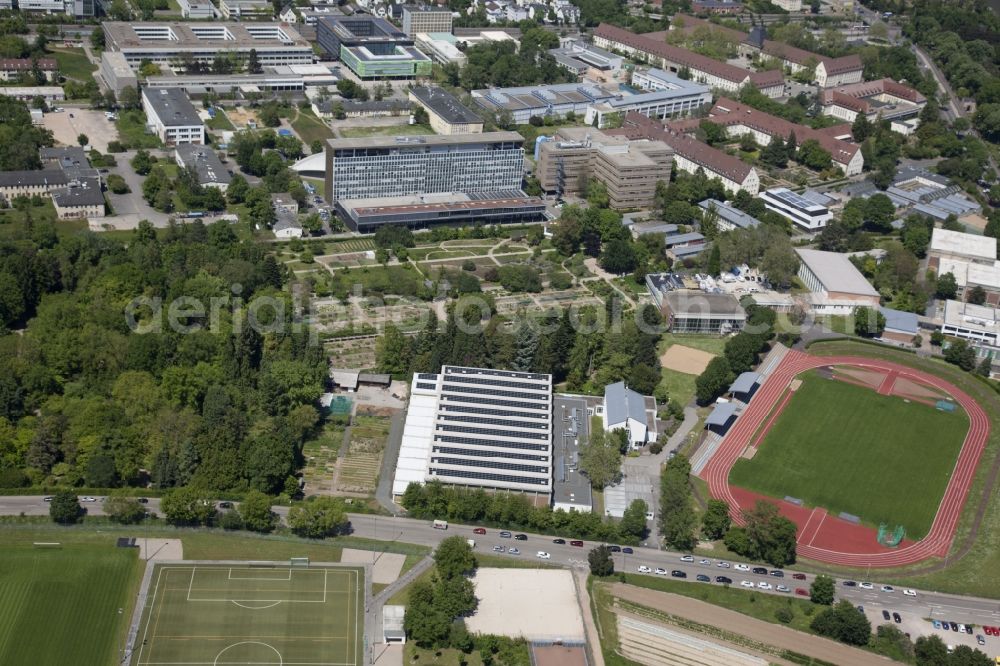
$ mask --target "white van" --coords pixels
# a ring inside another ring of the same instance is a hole
[[[433,520],[433,528],[437,529],[448,530],[448,522],[443,520]]]

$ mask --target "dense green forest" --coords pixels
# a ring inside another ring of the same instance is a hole
[[[283,491],[297,465],[301,443],[317,426],[320,418],[314,404],[324,384],[325,363],[320,346],[308,345],[308,332],[292,325],[292,303],[283,288],[285,273],[262,245],[238,239],[229,223],[173,225],[160,236],[144,222],[125,243],[87,232],[61,236],[52,225],[29,222],[19,229],[6,229],[0,249],[0,399],[0,486],[55,484],[100,487],[154,483],[163,488],[187,484],[212,491],[255,489],[274,494]],[[128,307],[138,297],[161,300],[163,317],[155,317],[153,305]],[[217,317],[192,316],[192,304],[218,312]],[[257,326],[248,325],[248,314],[267,297],[269,304],[256,309]],[[177,326],[166,325],[169,307],[177,308]],[[133,315],[142,334],[131,329],[125,312]]]

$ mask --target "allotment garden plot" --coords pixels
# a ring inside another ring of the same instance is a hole
[[[272,665],[358,666],[363,658],[361,598],[364,593],[362,569],[342,567],[272,567],[179,564],[158,566],[153,574],[132,660],[133,666],[158,665],[223,665],[246,664]]]

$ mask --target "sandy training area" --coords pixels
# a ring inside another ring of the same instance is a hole
[[[405,560],[405,555],[393,553],[382,553],[376,552],[374,556],[376,560],[372,571],[372,582],[379,584],[391,584],[399,578],[400,572]],[[342,550],[341,563],[350,564],[368,564],[373,561],[373,552],[346,548]]]
[[[168,539],[146,538],[142,537],[136,539],[136,544],[139,548],[139,558],[142,560],[170,560],[172,561],[183,560],[183,551],[181,539]]]
[[[475,594],[480,603],[474,615],[465,621],[470,632],[480,634],[492,634],[536,640],[584,641],[585,637],[583,621],[571,572],[567,570],[479,568],[473,580]]]
[[[704,351],[681,345],[673,344],[660,358],[661,366],[665,368],[686,374],[695,375],[701,374],[715,355]]]

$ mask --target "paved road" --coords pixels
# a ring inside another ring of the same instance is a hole
[[[396,541],[433,547],[447,536],[457,535],[475,539],[477,552],[491,552],[495,545],[514,546],[521,550],[520,558],[534,558],[539,550],[549,553],[551,558],[548,562],[554,565],[585,568],[588,550],[596,543],[585,542],[583,547],[555,544],[552,537],[530,534],[525,542],[499,538],[497,529],[487,529],[487,535],[474,535],[472,526],[452,524],[448,530],[434,530],[428,521],[361,514],[349,514],[355,536],[387,541]],[[1000,625],[1000,604],[997,600],[919,591],[916,597],[903,596],[901,588],[891,592],[881,592],[879,583],[871,590],[842,586],[838,580],[837,596],[872,609],[904,612],[916,617],[930,617],[964,623]],[[751,572],[719,567],[716,560],[680,562],[681,554],[636,546],[633,554],[617,553],[615,557],[617,570],[636,572],[639,566],[683,571],[687,576],[686,581],[696,585],[695,575],[728,576],[738,585],[745,580],[757,586],[761,581],[776,586],[783,583],[793,590],[797,587],[807,588],[815,576],[806,573],[806,580],[791,580],[792,570],[781,579],[768,575],[756,575]],[[49,507],[40,496],[0,496],[0,515],[46,515]],[[102,515],[101,502],[83,503],[91,515]],[[151,498],[147,507],[154,512],[159,512],[159,499]],[[288,512],[288,507],[274,507],[275,512],[284,519]],[[765,592],[779,594],[775,589]]]

